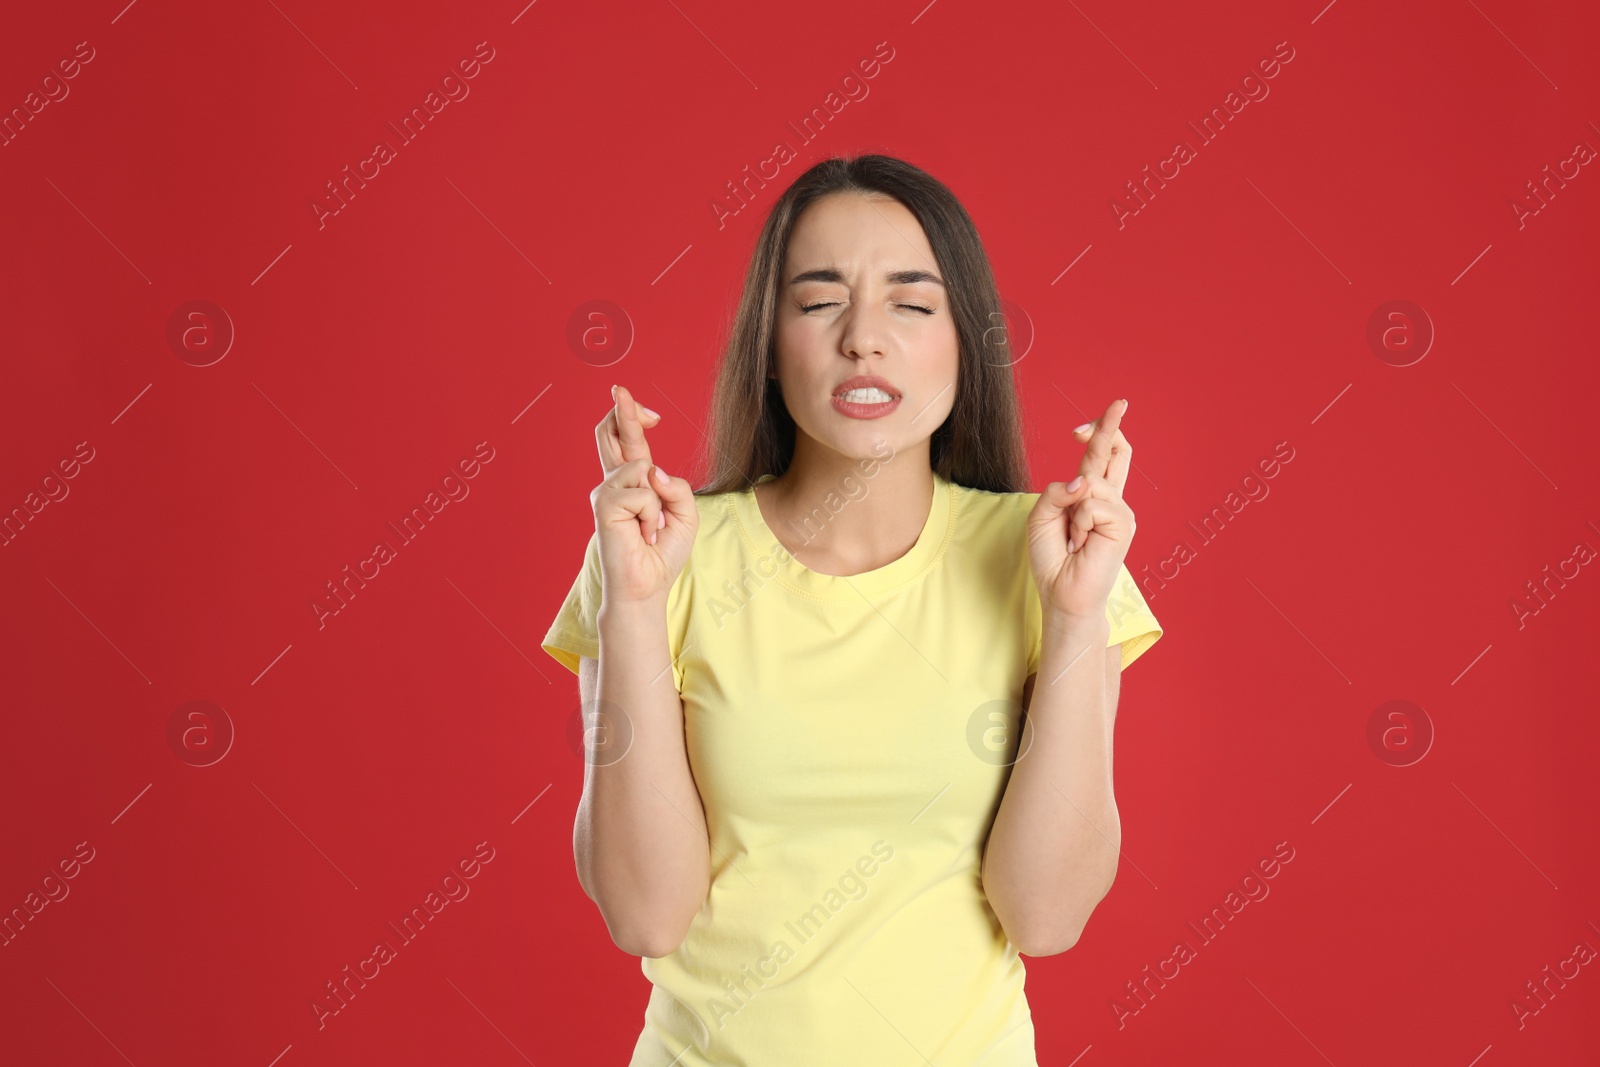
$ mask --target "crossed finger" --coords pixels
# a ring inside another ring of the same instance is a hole
[[[646,425],[653,427],[659,424],[661,416],[636,401],[625,387],[618,385],[611,387],[615,405],[596,426],[597,446],[605,477],[624,463],[640,458],[651,459],[651,454],[643,433]]]
[[[1079,475],[1096,475],[1104,478],[1120,492],[1125,487],[1131,460],[1131,445],[1120,431],[1120,421],[1129,408],[1127,399],[1120,399],[1112,402],[1100,418],[1077,428],[1073,432],[1076,439],[1088,443],[1080,466]]]

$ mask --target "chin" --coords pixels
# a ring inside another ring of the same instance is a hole
[[[863,422],[856,427],[848,428],[849,432],[834,433],[820,439],[820,443],[837,454],[859,462],[886,462],[918,442],[904,440],[902,434],[892,433],[882,427]]]

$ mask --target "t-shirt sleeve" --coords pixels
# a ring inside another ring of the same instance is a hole
[[[588,541],[582,565],[559,611],[543,639],[541,647],[575,674],[579,671],[580,657],[599,658],[597,618],[601,602],[602,588],[598,533],[593,533]]]
[[[1121,568],[1119,580],[1107,602],[1107,616],[1111,629],[1108,647],[1120,644],[1122,648],[1121,666],[1124,670],[1162,636],[1162,628],[1143,597],[1136,581],[1124,564]]]
[[[1121,645],[1121,667],[1124,671],[1162,636],[1162,628],[1143,597],[1133,576],[1124,564],[1106,604],[1106,614],[1109,626],[1108,648]],[[1029,675],[1037,673],[1042,651],[1042,609],[1038,589],[1030,579],[1031,594],[1028,598],[1027,629],[1030,645],[1028,671]]]

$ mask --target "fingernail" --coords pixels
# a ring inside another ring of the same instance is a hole
[[[1075,433],[1081,433],[1090,429],[1093,423],[1086,423],[1075,428],[1073,432]]]
[[[1067,484],[1065,488],[1069,492],[1075,492],[1081,485],[1083,480],[1081,475],[1080,475]]]
[[[658,529],[664,528],[666,521],[664,512],[658,512]]]
[[[1127,410],[1129,405],[1129,401],[1127,399],[1123,399],[1124,409],[1124,415]]]
[[[617,387],[614,383],[611,387],[611,396],[614,401],[616,400],[616,389]]]
[[[664,470],[657,466],[656,469],[656,479],[663,485],[667,485],[671,483],[669,477]]]
[[[1069,554],[1075,552],[1075,547],[1073,542],[1071,538],[1068,538],[1066,549]]]
[[[647,407],[641,404],[640,403],[639,408],[641,412],[650,417],[659,418],[658,413]]]
[[[656,532],[652,532],[648,542],[652,545],[656,544],[658,536]]]

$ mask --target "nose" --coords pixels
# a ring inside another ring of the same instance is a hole
[[[870,302],[852,303],[844,318],[840,342],[842,351],[851,358],[864,359],[871,357],[882,358],[886,353],[885,340],[887,333],[885,325],[886,312],[880,308],[874,308]]]

